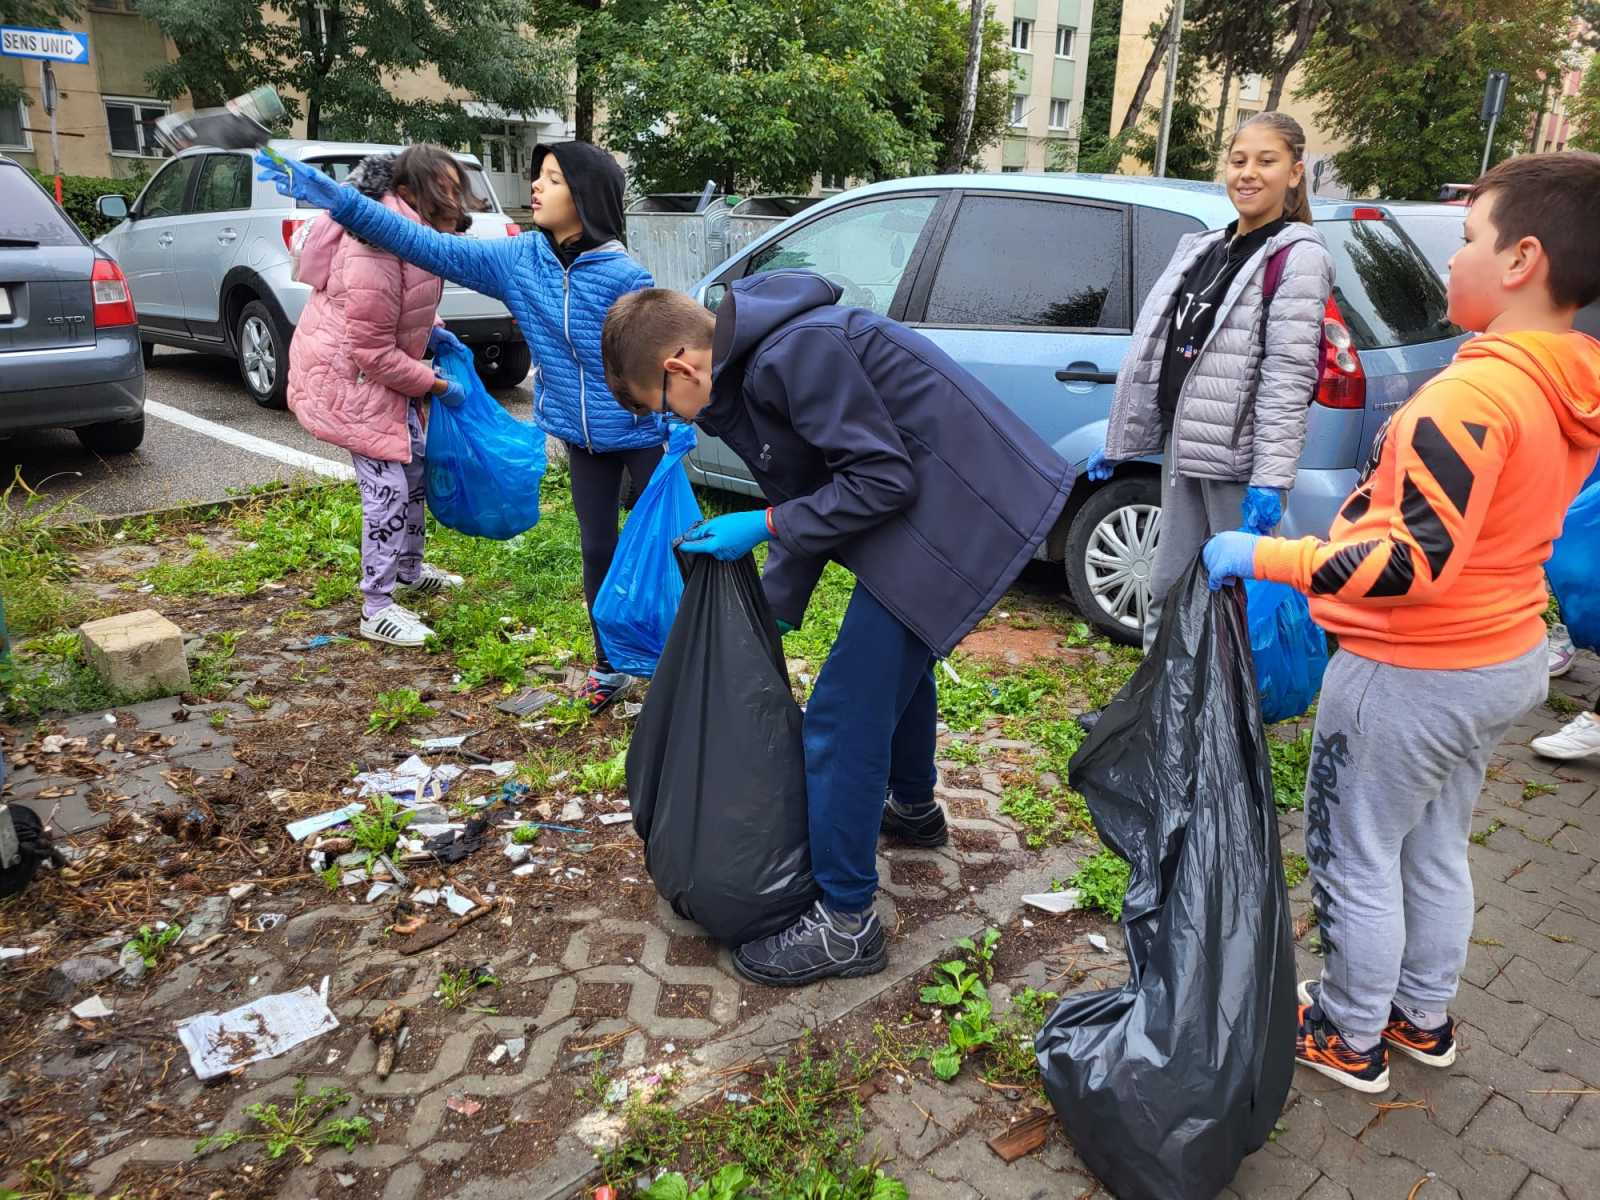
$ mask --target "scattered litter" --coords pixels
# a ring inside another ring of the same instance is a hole
[[[463,916],[477,906],[474,902],[458,894],[453,887],[447,886],[439,892],[441,898],[452,913],[457,916]]]
[[[395,865],[387,855],[380,854],[377,859],[377,863],[387,870],[390,877],[397,884],[402,887],[409,886],[409,877],[399,868]]]
[[[97,1019],[112,1016],[114,1012],[99,995],[94,995],[74,1006],[71,1010],[73,1015],[82,1019]]]
[[[514,1061],[522,1055],[526,1046],[526,1038],[516,1037],[507,1039],[504,1046],[510,1058]]]
[[[1035,923],[1033,921],[1023,918],[1021,921],[1021,927],[1024,929],[1031,929],[1035,927]]]
[[[619,1104],[626,1100],[629,1090],[629,1080],[622,1078],[612,1080],[604,1096],[604,1104],[609,1105]]]
[[[276,928],[284,923],[287,919],[285,914],[273,912],[257,914],[254,918],[254,928],[252,929],[248,918],[245,927],[247,932],[265,932]]]
[[[368,872],[363,868],[354,870],[348,870],[343,873],[340,882],[341,886],[351,886],[368,881]]]
[[[447,1108],[465,1117],[475,1116],[482,1108],[482,1103],[459,1096],[452,1096],[447,1099]]]
[[[319,649],[329,645],[347,642],[351,640],[347,635],[336,635],[320,634],[299,642],[284,643],[283,649],[288,651],[301,652]]]
[[[532,716],[557,701],[558,697],[551,692],[534,689],[525,689],[524,691],[502,702],[496,706],[498,710],[514,716],[524,718]]]
[[[1097,933],[1091,933],[1087,935],[1088,942],[1098,951],[1104,953],[1110,953],[1109,946],[1106,938],[1102,935]]]
[[[405,1027],[408,1016],[408,1010],[396,1004],[389,1004],[370,1028],[369,1034],[377,1045],[377,1061],[375,1070],[378,1080],[386,1079],[393,1069],[395,1056],[407,1039],[408,1031]]]
[[[463,829],[429,839],[424,846],[425,855],[431,856],[442,864],[456,864],[481,848],[489,827],[488,818],[475,818],[468,821]]]
[[[35,946],[26,948],[18,947],[0,947],[0,961],[23,957],[38,952],[41,947]]]
[[[566,822],[582,821],[585,817],[585,811],[581,802],[576,799],[571,799],[565,803],[559,815],[560,820]]]
[[[496,1065],[507,1055],[507,1047],[503,1044],[498,1044],[487,1054],[487,1062],[491,1065]]]
[[[342,1173],[335,1173],[335,1181],[343,1188],[348,1189],[354,1187],[357,1181],[356,1176]]]
[[[305,818],[287,825],[286,830],[294,841],[302,841],[310,835],[347,822],[356,814],[364,811],[365,805],[361,803],[353,803],[342,808]]]
[[[608,813],[599,815],[599,820],[602,825],[608,826],[621,824],[629,821],[633,818],[631,812],[618,812],[614,813]]]
[[[671,1042],[663,1043],[662,1049],[663,1053],[670,1054],[674,1053],[676,1050],[675,1044]]]
[[[52,734],[45,737],[40,741],[39,752],[46,754],[58,754],[70,750],[84,751],[88,748],[87,737],[68,738],[64,735]]]
[[[532,849],[529,845],[512,842],[503,846],[503,853],[514,864],[524,863],[530,855]]]
[[[513,876],[524,877],[532,874],[543,864],[543,860],[536,862],[531,862],[515,867],[512,872]]]
[[[625,702],[619,706],[619,714],[622,719],[631,719],[636,717],[643,711],[643,704],[638,702]]]
[[[338,1027],[338,1021],[321,996],[308,986],[293,992],[269,995],[225,1013],[202,1013],[177,1024],[177,1033],[190,1058],[191,1065],[199,1079],[206,1080],[248,1064],[272,1058],[308,1040]]]
[[[1054,1123],[1054,1114],[1047,1112],[1040,1112],[1026,1118],[988,1140],[987,1145],[1004,1163],[1010,1163],[1043,1146],[1048,1139]]]
[[[230,900],[237,901],[241,900],[250,895],[255,890],[256,884],[249,882],[235,885],[229,888],[227,893]]]
[[[1021,897],[1023,903],[1052,914],[1059,915],[1076,910],[1080,907],[1081,895],[1078,889],[1071,888],[1058,892],[1026,894]]]
[[[411,898],[413,902],[418,904],[435,905],[439,902],[440,896],[438,889],[420,889],[414,892]]]
[[[440,751],[460,748],[469,738],[476,736],[476,732],[470,732],[466,734],[420,740],[412,739],[411,746],[423,751]]]
[[[574,854],[587,854],[593,851],[595,847],[592,843],[575,843],[565,847],[565,850]]]
[[[102,719],[106,724],[115,725],[117,722],[117,717],[112,713],[108,712],[103,715]]]
[[[514,772],[517,764],[513,761],[502,761],[490,763],[474,765],[469,768],[471,770],[489,773],[498,778],[506,778]]]
[[[365,903],[371,903],[384,896],[399,891],[395,883],[383,882],[374,882],[369,889],[365,898]]]
[[[445,793],[452,782],[463,773],[464,768],[451,764],[443,764],[432,768],[417,755],[411,755],[393,770],[366,772],[355,776],[354,781],[359,787],[360,796],[387,794],[404,807],[413,808],[438,801]]]

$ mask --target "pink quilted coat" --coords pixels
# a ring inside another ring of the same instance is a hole
[[[411,453],[405,406],[418,402],[424,421],[427,409],[419,400],[431,390],[436,374],[422,359],[444,287],[441,278],[351,236],[326,215],[317,219],[306,236],[296,276],[314,289],[291,341],[287,402],[303,427],[320,440],[381,461],[410,462]],[[403,216],[418,221],[418,215],[394,193],[383,195],[382,204]]]

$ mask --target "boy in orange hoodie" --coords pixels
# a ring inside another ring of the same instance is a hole
[[[1575,311],[1600,297],[1600,263],[1591,242],[1600,221],[1600,154],[1570,153],[1517,156],[1491,170],[1478,183],[1449,280],[1450,317],[1480,335],[1462,345],[1453,363],[1394,413],[1374,445],[1364,476],[1334,522],[1329,538],[1284,539],[1227,531],[1209,540],[1202,554],[1214,588],[1242,576],[1281,582],[1308,594],[1314,619],[1340,641],[1323,681],[1307,787],[1306,843],[1325,962],[1320,981],[1301,983],[1297,1060],[1361,1092],[1388,1088],[1388,1047],[1429,1065],[1449,1066],[1457,1055],[1450,1006],[1466,959],[1475,906],[1467,855],[1471,816],[1492,752],[1514,721],[1545,699],[1547,677],[1542,566],[1600,447],[1600,342],[1572,329]]]

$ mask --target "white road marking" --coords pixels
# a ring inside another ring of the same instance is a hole
[[[356,477],[351,465],[324,458],[196,416],[182,409],[147,399],[145,405],[146,413],[235,447],[327,477],[347,481]]]

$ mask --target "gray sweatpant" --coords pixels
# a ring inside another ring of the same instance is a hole
[[[1377,1038],[1389,1020],[1391,1002],[1429,1012],[1444,1012],[1455,997],[1475,913],[1468,854],[1472,814],[1493,751],[1514,721],[1543,701],[1548,689],[1546,644],[1542,641],[1533,650],[1509,662],[1468,670],[1422,670],[1385,665],[1341,650],[1330,661],[1323,681],[1306,790],[1306,845],[1324,959],[1320,1002],[1327,1017],[1359,1046]]]
[[[407,422],[412,454],[410,463],[391,462],[351,453],[363,510],[360,589],[363,596],[363,617],[371,617],[390,604],[397,581],[414,582],[420,573],[424,543],[425,467],[425,439],[416,405],[407,405]]]

